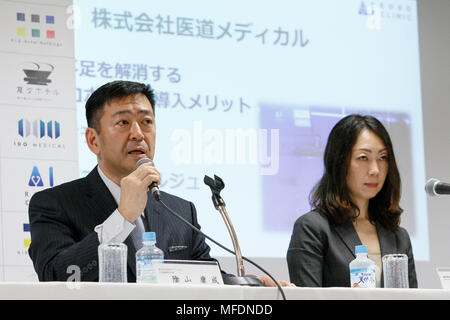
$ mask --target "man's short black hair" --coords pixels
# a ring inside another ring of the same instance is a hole
[[[103,113],[104,105],[114,99],[119,99],[138,94],[142,94],[146,96],[152,107],[153,111],[153,115],[155,115],[154,93],[150,86],[150,85],[142,83],[130,81],[113,81],[103,85],[93,92],[86,103],[86,116],[88,127],[94,128],[100,134],[100,119]]]

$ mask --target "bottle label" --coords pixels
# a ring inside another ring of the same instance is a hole
[[[364,288],[375,288],[376,286],[376,279],[375,268],[361,268],[357,269],[354,269],[350,270],[350,277],[351,287]]]
[[[157,258],[152,259],[148,258],[142,258],[136,260],[136,280],[137,282],[152,283],[157,283],[157,280],[155,268],[154,269],[153,263],[159,263],[163,262],[163,259]]]

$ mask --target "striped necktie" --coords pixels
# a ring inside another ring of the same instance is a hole
[[[143,222],[144,217],[142,215],[137,218],[135,222],[135,227],[131,233],[132,240],[135,247],[136,251],[143,247],[142,240],[142,236],[145,231],[144,220]]]

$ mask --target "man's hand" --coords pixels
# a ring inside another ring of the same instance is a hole
[[[118,210],[123,217],[132,224],[141,215],[145,208],[148,198],[147,196],[148,188],[153,181],[160,185],[160,174],[151,163],[144,163],[137,168],[137,169],[127,176],[121,179],[120,184],[121,189],[120,202]]]
[[[274,281],[268,276],[266,275],[256,277],[267,287],[275,287],[276,285]],[[296,287],[296,285],[292,283],[282,280],[277,280],[282,287]]]

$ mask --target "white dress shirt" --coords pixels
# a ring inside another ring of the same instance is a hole
[[[140,224],[143,229],[143,223],[140,216],[133,224],[127,221],[120,213],[117,208],[102,224],[96,226],[94,230],[97,232],[99,241],[101,243],[122,243],[130,234],[136,226],[136,223]],[[98,165],[97,168],[100,176],[110,192],[113,196],[118,206],[120,202],[120,194],[121,190],[119,186],[109,179],[102,171]]]

